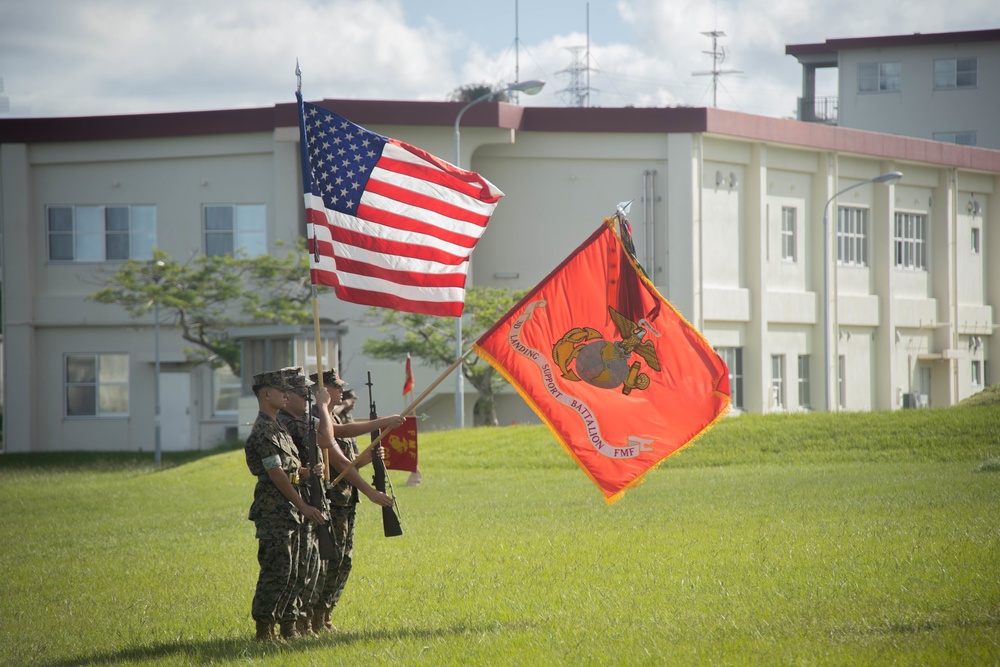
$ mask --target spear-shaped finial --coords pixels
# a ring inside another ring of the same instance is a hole
[[[297,86],[296,93],[301,94],[302,79],[301,78],[301,71],[298,58],[296,58],[296,65],[295,72],[297,80]]]

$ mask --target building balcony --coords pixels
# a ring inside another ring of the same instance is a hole
[[[827,96],[829,97],[798,98],[798,120],[806,122],[822,123],[832,125],[836,125],[838,121],[838,97],[834,96]]]

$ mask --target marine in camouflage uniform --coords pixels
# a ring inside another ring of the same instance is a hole
[[[332,612],[342,595],[353,566],[353,546],[358,498],[358,490],[342,482],[331,488],[328,494],[330,502],[330,527],[336,541],[340,558],[339,562],[332,560],[328,562],[328,570],[322,597],[324,608]],[[335,437],[337,445],[349,460],[357,458],[359,453],[356,437]],[[349,411],[338,412],[334,408],[335,435],[337,426],[355,422]]]
[[[292,593],[297,568],[298,536],[301,525],[306,519],[324,524],[325,518],[320,511],[306,504],[298,492],[299,475],[301,463],[292,439],[276,420],[277,413],[286,404],[288,387],[280,371],[270,371],[253,376],[253,390],[258,400],[259,413],[245,444],[245,457],[250,473],[258,478],[248,518],[255,523],[260,570],[250,613],[256,624],[256,640],[261,641],[275,640],[275,626],[285,612],[286,607],[295,603]]]
[[[282,636],[308,636],[316,634],[310,626],[321,564],[319,554],[319,536],[317,531],[327,529],[310,521],[306,521],[299,525],[296,577],[290,593],[296,604],[286,606],[281,618]],[[316,419],[306,413],[309,388],[313,384],[299,366],[280,369],[290,388],[287,405],[277,412],[278,422],[292,438],[302,464],[300,475],[303,481],[299,491],[305,501],[314,505],[309,477],[313,474],[323,475],[322,463],[312,460],[312,443],[309,435],[316,435],[316,424],[309,421]]]
[[[387,507],[392,505],[392,498],[376,490],[362,478],[357,468],[371,462],[371,452],[359,458],[358,465],[351,469],[342,481],[328,490],[331,517],[330,526],[338,552],[333,559],[325,561],[325,569],[321,577],[321,592],[314,619],[314,629],[320,622],[323,629],[332,629],[332,610],[339,600],[353,565],[354,520],[359,490],[376,504]],[[334,418],[333,433],[337,444],[329,452],[331,468],[340,471],[357,456],[355,435],[383,428],[396,428],[404,421],[398,414],[374,420],[347,424]],[[330,395],[329,406],[331,410],[339,404],[347,384],[332,370],[323,373],[323,383]],[[310,379],[318,383],[318,376],[314,373]]]

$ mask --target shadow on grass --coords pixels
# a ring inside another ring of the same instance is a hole
[[[195,664],[204,664],[224,660],[243,659],[306,652],[317,649],[345,646],[361,642],[381,642],[412,639],[426,640],[469,634],[481,635],[509,631],[522,631],[531,624],[523,622],[510,623],[492,623],[480,626],[465,624],[458,624],[442,628],[378,629],[353,632],[335,632],[312,638],[305,638],[271,644],[259,644],[250,637],[199,641],[177,641],[85,654],[43,663],[47,667],[68,667],[125,663],[183,656]]]
[[[113,452],[67,451],[59,452],[6,453],[0,455],[0,470],[29,470],[34,469],[53,470],[74,470],[105,471],[150,469],[156,471],[153,452]],[[167,469],[179,466],[208,457],[243,448],[244,442],[233,441],[221,444],[215,448],[203,450],[161,453],[161,469]]]

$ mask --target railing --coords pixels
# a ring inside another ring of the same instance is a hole
[[[838,121],[838,97],[832,96],[832,97],[798,98],[799,108],[799,120],[807,122],[812,122],[836,125]]]

